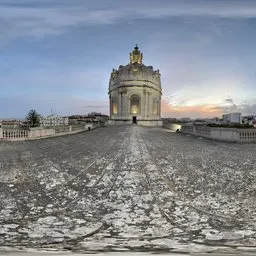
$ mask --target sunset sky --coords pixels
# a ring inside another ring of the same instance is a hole
[[[82,114],[94,111],[108,114],[108,81],[112,69],[129,63],[129,53],[137,43],[144,55],[144,64],[153,66],[161,71],[163,92],[162,103],[162,116],[179,117],[209,117],[220,116],[224,113],[233,111],[248,114],[256,113],[256,0],[156,0],[132,0],[128,1],[118,0],[0,0],[0,118],[23,118],[30,109],[34,108],[44,115],[50,114],[51,110],[59,115]]]

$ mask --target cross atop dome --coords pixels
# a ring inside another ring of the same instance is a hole
[[[134,48],[134,49],[130,54],[130,64],[136,63],[141,64],[142,64],[143,55],[139,50],[139,48],[137,44],[136,45]]]

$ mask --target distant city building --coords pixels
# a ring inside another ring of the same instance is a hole
[[[249,116],[243,116],[242,119],[242,123],[245,124],[252,125],[256,126],[256,116],[255,115],[251,115]]]
[[[69,116],[69,123],[72,124],[77,124],[87,122],[107,122],[109,120],[109,116],[104,114],[102,114],[98,112],[90,112],[92,113],[88,113],[88,115],[75,115]]]
[[[92,118],[98,121],[103,122],[107,122],[109,120],[109,116],[107,115],[105,115],[100,113],[94,112],[92,112],[88,114],[88,118]]]
[[[0,120],[0,128],[9,129],[17,129],[23,127],[23,123],[21,121],[15,120]]]
[[[176,118],[169,117],[167,118],[162,118],[162,121],[166,123],[175,123],[180,121]]]
[[[87,118],[87,115],[70,115],[72,116],[68,116],[69,120],[74,119],[72,120],[85,119]]]
[[[222,124],[222,120],[220,118],[214,117],[216,118],[207,118],[203,120],[208,124]]]
[[[90,112],[92,113],[88,113],[88,116],[94,116],[98,115],[98,116],[103,114],[96,112]]]
[[[178,119],[182,122],[190,122],[191,120],[192,119],[188,117],[185,117]]]
[[[195,125],[206,125],[209,123],[203,119],[197,119],[192,122],[190,123],[193,123]]]
[[[46,117],[42,117],[40,120],[40,126],[49,127],[57,126],[61,126],[68,125],[69,123],[69,118],[67,117],[62,117],[56,114],[52,114]]]
[[[224,114],[223,117],[223,122],[226,123],[232,123],[230,124],[239,123],[239,125],[242,121],[241,113],[230,113],[228,114]]]
[[[109,93],[110,111],[110,117],[109,124],[121,124],[128,123],[126,124],[136,123],[149,126],[162,126],[161,115],[161,97],[162,93],[160,73],[159,70],[154,70],[152,66],[147,66],[142,63],[143,55],[139,50],[137,45],[130,54],[130,63],[124,66],[120,65],[118,69],[113,69],[110,79],[108,95]]]

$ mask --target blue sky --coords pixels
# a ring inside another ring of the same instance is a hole
[[[128,1],[118,0],[0,0],[0,118],[23,118],[32,107],[45,116],[52,110],[60,115],[77,114],[86,114],[92,110],[108,114],[108,97],[107,93],[109,76],[112,69],[129,62],[129,53],[137,42],[144,55],[144,63],[160,70],[162,77],[163,99],[163,116],[203,117],[217,116],[230,111],[240,111],[244,114],[256,114],[256,74],[255,70],[256,54],[256,0],[235,1],[215,0],[157,0],[132,0]]]

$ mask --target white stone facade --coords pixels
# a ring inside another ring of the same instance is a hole
[[[142,62],[143,55],[136,46],[130,56],[130,63],[125,66],[119,66],[118,70],[113,69],[110,79],[109,86],[110,114],[109,124],[128,124],[135,123],[148,126],[162,126],[161,115],[161,94],[162,96],[161,82],[159,70],[154,70],[152,66],[145,66]]]
[[[228,114],[224,114],[223,117],[223,121],[227,123],[238,123],[240,124],[242,120],[241,113],[230,113]]]
[[[40,126],[49,127],[60,126],[64,126],[69,124],[69,120],[68,117],[62,117],[55,114],[51,114],[53,115],[50,115],[46,117],[42,117],[40,120]]]

